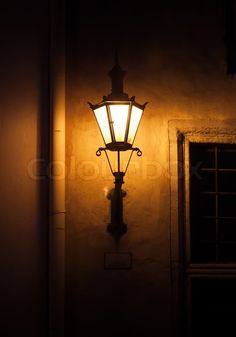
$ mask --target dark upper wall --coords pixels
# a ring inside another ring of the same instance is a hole
[[[0,210],[1,217],[0,254],[0,299],[0,335],[12,337],[19,335],[27,337],[41,337],[46,335],[47,309],[47,213],[48,202],[46,182],[45,178],[39,180],[37,176],[42,174],[37,160],[47,158],[48,129],[48,44],[49,34],[48,1],[24,1],[1,2],[0,9],[1,58],[0,67],[0,151],[1,155],[0,180],[1,201]]]

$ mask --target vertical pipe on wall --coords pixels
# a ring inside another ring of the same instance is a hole
[[[50,254],[49,259],[49,337],[62,337],[64,334],[64,281],[65,259],[65,5],[64,0],[51,0],[51,37],[50,60],[50,79],[51,115],[50,138],[51,142],[50,147],[50,217],[49,250]]]

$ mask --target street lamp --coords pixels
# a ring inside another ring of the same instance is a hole
[[[134,96],[129,98],[128,94],[123,92],[123,79],[126,72],[120,67],[117,53],[115,56],[115,64],[109,73],[112,84],[112,92],[107,96],[103,96],[103,100],[99,103],[94,105],[90,103],[88,103],[94,114],[104,141],[105,147],[101,147],[97,150],[96,155],[100,156],[103,150],[105,152],[111,171],[115,179],[115,187],[114,192],[111,198],[111,222],[107,228],[112,235],[119,237],[127,231],[127,227],[123,222],[123,192],[121,187],[124,182],[123,179],[128,168],[133,152],[136,152],[138,156],[142,155],[141,150],[133,145],[137,132],[143,112],[147,103],[142,105],[136,102]],[[120,169],[120,151],[131,151],[127,165],[123,173]],[[107,151],[117,151],[117,171],[113,172]]]

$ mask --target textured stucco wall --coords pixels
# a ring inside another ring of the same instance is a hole
[[[226,76],[224,33],[224,11],[221,2],[209,1],[173,1],[161,2],[155,7],[153,1],[146,1],[146,7],[132,4],[119,10],[108,6],[106,2],[102,8],[95,8],[95,2],[83,5],[80,9],[81,20],[79,25],[75,18],[80,14],[78,8],[68,12],[71,20],[68,31],[70,38],[68,45],[67,98],[67,221],[67,264],[66,283],[67,329],[74,333],[80,331],[84,337],[100,332],[105,336],[120,334],[135,336],[170,336],[171,301],[170,234],[170,201],[168,121],[173,120],[191,120],[206,119],[206,125],[211,124],[210,120],[234,119],[236,103],[236,83],[234,78]],[[103,268],[103,252],[115,250],[114,241],[106,231],[106,226],[109,221],[109,201],[105,198],[106,191],[113,187],[113,181],[104,157],[97,158],[94,151],[103,144],[96,123],[86,101],[97,103],[104,94],[110,93],[110,81],[106,74],[113,64],[112,60],[114,48],[118,48],[122,67],[127,71],[125,82],[125,90],[130,96],[135,95],[139,103],[149,102],[143,116],[135,143],[144,153],[140,159],[134,155],[130,168],[125,179],[124,217],[128,227],[128,233],[121,239],[119,250],[133,253],[133,268],[127,271],[108,271]]]
[[[1,161],[0,170],[0,190],[1,198],[0,210],[1,216],[0,255],[0,299],[0,336],[44,336],[46,332],[47,292],[47,201],[47,192],[45,176],[45,171],[40,170],[45,162],[47,139],[47,101],[48,82],[47,78],[48,48],[48,4],[44,1],[23,1],[18,3],[14,2],[1,4],[0,24],[1,38],[0,91],[0,133],[1,137],[0,146]]]

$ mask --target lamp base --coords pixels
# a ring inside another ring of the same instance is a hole
[[[107,231],[112,235],[116,237],[120,237],[127,232],[127,225],[123,223],[115,224],[110,223],[107,227]]]

